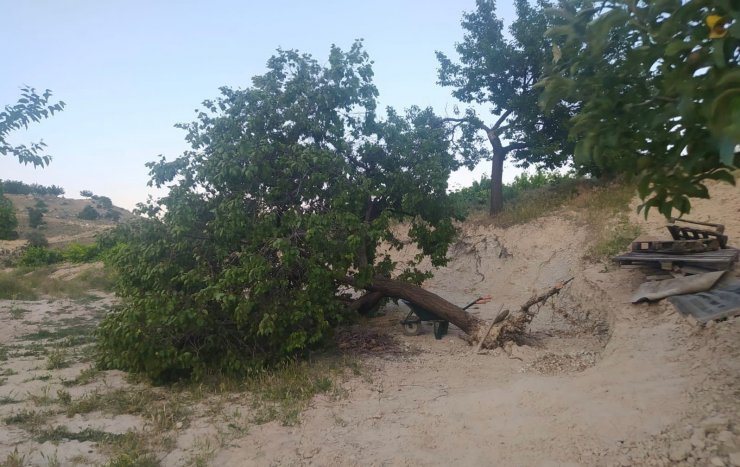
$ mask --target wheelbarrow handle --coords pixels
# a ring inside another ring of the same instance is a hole
[[[489,295],[485,295],[487,296],[482,296],[477,298],[477,299],[463,307],[461,308],[463,309],[467,309],[472,306],[478,304],[485,304],[491,301],[493,296]]]

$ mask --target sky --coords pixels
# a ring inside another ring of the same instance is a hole
[[[453,46],[464,38],[460,22],[463,12],[474,10],[475,0],[376,0],[372,1],[330,0],[296,1],[212,0],[208,1],[170,0],[0,0],[0,43],[4,44],[0,66],[0,105],[15,104],[23,85],[53,90],[53,98],[67,103],[63,112],[8,137],[10,143],[27,143],[43,139],[54,161],[44,169],[19,165],[16,159],[0,156],[0,178],[65,187],[66,197],[75,198],[81,189],[110,197],[116,205],[130,209],[151,194],[160,194],[146,186],[149,177],[144,163],[157,159],[160,154],[171,160],[188,148],[182,131],[173,124],[193,121],[201,101],[219,96],[218,87],[246,88],[252,76],[264,73],[266,62],[278,47],[309,53],[323,63],[333,43],[347,50],[355,39],[361,38],[373,62],[380,105],[403,109],[412,105],[431,106],[440,114],[450,114],[456,102],[449,89],[437,85],[436,49],[456,58]],[[466,186],[491,169],[486,161],[472,172],[464,170],[452,175],[450,188]],[[513,16],[512,1],[498,1],[499,16],[508,22]],[[511,180],[518,170],[507,166],[503,180]]]

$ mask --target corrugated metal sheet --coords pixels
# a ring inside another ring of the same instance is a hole
[[[678,311],[685,315],[691,315],[700,322],[705,323],[709,321],[734,316],[740,315],[740,281],[731,286],[712,290],[695,294],[679,295],[668,298],[668,301],[676,307]]]

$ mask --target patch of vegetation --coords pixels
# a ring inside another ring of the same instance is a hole
[[[31,310],[25,308],[19,307],[14,304],[12,304],[10,309],[9,312],[12,319],[21,319],[25,314],[30,312]]]
[[[74,299],[89,296],[89,290],[111,290],[115,280],[115,273],[109,268],[92,267],[80,273],[72,279],[68,280],[48,277],[57,269],[53,267],[32,268],[18,268],[8,271],[0,272],[0,299],[19,300],[36,300],[42,295],[47,295],[57,298],[65,297]]]
[[[77,214],[77,217],[84,220],[96,220],[101,216],[98,212],[93,206],[87,205]]]
[[[19,453],[17,447],[16,447],[12,453],[8,455],[2,463],[2,467],[23,467],[27,466],[25,456]]]
[[[576,178],[572,173],[545,172],[539,171],[533,174],[524,173],[516,177],[512,183],[503,186],[503,193],[504,205],[503,210],[492,219],[497,226],[505,227],[525,223],[533,219],[550,214],[578,194],[578,192],[593,183],[589,180]],[[461,189],[451,195],[463,212],[468,213],[488,212],[489,199],[491,183],[489,178],[484,177],[479,181],[473,182],[472,186]]]
[[[95,392],[84,396],[67,404],[66,411],[69,416],[99,411],[116,415],[125,414],[140,415],[147,419],[157,430],[168,430],[174,428],[178,422],[186,422],[191,410],[183,399],[182,394],[164,394],[154,390],[146,390],[127,388],[103,393]]]
[[[18,223],[14,207],[11,201],[2,194],[2,190],[0,190],[0,240],[14,240],[18,238],[18,234],[16,230]]]
[[[71,337],[88,336],[93,335],[95,324],[87,322],[83,322],[81,323],[66,327],[59,327],[51,330],[47,329],[42,329],[38,331],[24,335],[20,339],[28,341],[48,340],[52,341],[61,340]]]
[[[36,431],[41,426],[45,423],[48,414],[42,412],[24,409],[23,410],[16,412],[10,416],[6,417],[3,421],[8,425],[15,425],[20,427],[27,431],[32,432]]]
[[[28,241],[28,245],[31,247],[47,248],[49,245],[48,239],[46,237],[42,232],[36,231],[31,231],[26,234],[26,240]]]
[[[608,227],[606,232],[603,232],[598,240],[588,249],[588,254],[590,258],[595,260],[608,259],[614,256],[627,251],[632,241],[641,234],[641,230],[639,226],[630,223],[626,215],[622,215],[617,223]]]
[[[29,246],[24,252],[19,261],[19,266],[36,267],[47,266],[52,264],[61,262],[63,258],[62,254],[58,251],[49,249],[39,246]]]
[[[11,180],[0,180],[0,191],[3,191],[8,194],[25,195],[41,195],[60,196],[64,194],[65,190],[61,187],[55,185],[47,186],[36,184],[27,184],[21,181]]]
[[[86,385],[95,380],[95,378],[101,373],[98,369],[94,367],[89,367],[84,370],[75,378],[71,380],[63,380],[62,385],[67,387],[74,386]]]
[[[34,438],[36,442],[41,443],[49,441],[57,443],[67,440],[68,441],[107,443],[113,442],[122,438],[127,435],[110,433],[99,430],[88,428],[78,432],[71,432],[67,427],[61,426],[57,426],[52,429],[39,432]]]
[[[17,399],[11,395],[2,395],[4,396],[0,396],[0,405],[7,405],[22,402],[22,400]]]
[[[130,432],[116,439],[112,446],[107,446],[112,452],[111,459],[103,467],[158,467],[160,464],[155,455],[148,450],[146,446],[147,444],[141,435]]]
[[[49,370],[59,369],[68,367],[70,364],[67,353],[63,350],[58,348],[51,351],[48,356],[47,361],[46,368]]]
[[[254,398],[252,405],[255,413],[252,419],[253,423],[261,424],[276,420],[280,421],[284,426],[292,426],[298,424],[300,414],[314,396],[330,392],[336,389],[333,379],[337,377],[344,366],[341,362],[327,360],[320,362],[303,362],[299,361],[287,363],[276,369],[264,370],[249,378],[245,384],[246,389],[251,392]]]

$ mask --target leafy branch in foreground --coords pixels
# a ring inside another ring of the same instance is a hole
[[[0,154],[17,158],[19,162],[25,165],[30,163],[35,167],[43,167],[49,164],[51,160],[51,156],[42,153],[46,145],[43,141],[33,142],[28,145],[11,145],[6,139],[11,132],[26,128],[33,122],[37,122],[63,110],[65,103],[61,101],[57,103],[50,103],[49,100],[52,94],[49,89],[39,95],[34,88],[24,86],[21,90],[21,96],[15,105],[6,105],[4,109],[0,114]]]
[[[740,163],[736,150],[740,137],[740,71],[737,67],[740,59],[740,10],[735,2],[705,0],[640,2],[626,0],[578,1],[564,1],[561,9],[552,11],[564,22],[548,32],[556,40],[549,75],[538,85],[544,88],[540,103],[547,109],[565,102],[581,107],[573,122],[571,137],[576,140],[575,164],[600,170],[637,174],[639,194],[645,201],[641,208],[647,213],[653,207],[666,216],[691,211],[690,197],[709,198],[705,181],[712,179],[735,183],[733,171]]]

